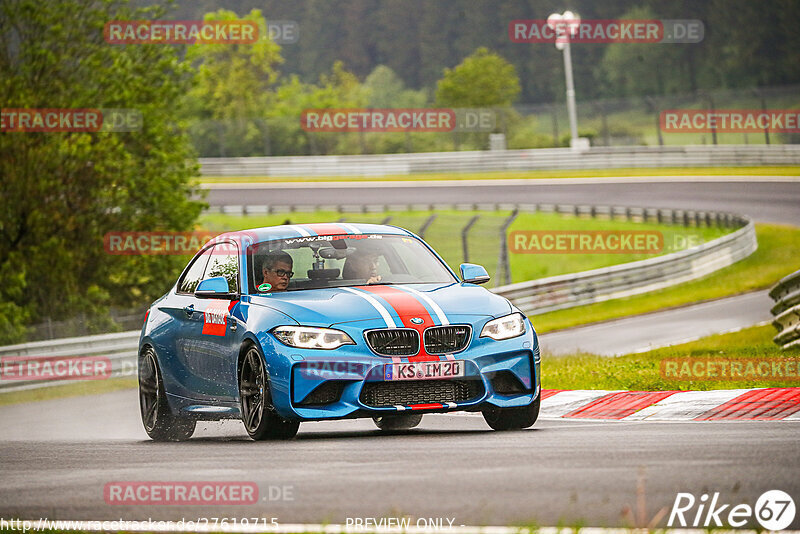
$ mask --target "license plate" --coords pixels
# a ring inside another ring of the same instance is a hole
[[[385,364],[385,380],[418,380],[448,378],[465,376],[464,361],[442,361],[440,362],[423,362],[392,364]]]

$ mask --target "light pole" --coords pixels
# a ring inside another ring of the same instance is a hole
[[[547,20],[548,26],[556,32],[556,48],[563,51],[566,82],[566,94],[571,137],[571,147],[577,148],[582,145],[578,140],[578,135],[574,84],[573,80],[571,54],[570,41],[571,36],[574,36],[578,29],[580,24],[580,17],[570,11],[567,11],[562,14],[554,13],[549,16]]]

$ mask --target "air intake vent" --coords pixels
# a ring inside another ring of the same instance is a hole
[[[483,385],[480,380],[472,379],[463,379],[459,380],[429,380],[385,382],[369,382],[364,385],[360,396],[361,402],[368,406],[378,407],[400,405],[457,402],[472,400],[483,394]]]
[[[416,355],[419,351],[419,334],[414,329],[380,329],[366,332],[366,339],[371,349],[379,355],[388,356],[409,356]]]
[[[457,352],[463,350],[469,342],[471,331],[470,327],[466,325],[454,325],[428,328],[424,333],[424,343],[426,351],[430,354],[441,354]]]
[[[299,405],[305,406],[324,405],[336,402],[340,399],[345,383],[344,381],[327,381],[313,390]]]

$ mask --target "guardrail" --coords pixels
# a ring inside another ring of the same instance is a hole
[[[583,151],[566,148],[489,151],[463,151],[423,153],[357,155],[255,157],[229,158],[200,158],[201,174],[207,176],[354,176],[410,175],[416,173],[514,171],[568,169],[601,169],[635,167],[655,168],[660,167],[690,167],[782,165],[800,165],[800,145],[690,145],[674,146],[592,147]]]
[[[433,206],[439,208],[472,210],[478,207],[485,209],[507,209],[524,212],[540,211],[591,217],[677,224],[688,226],[714,225],[739,228],[732,233],[695,247],[653,258],[594,270],[502,286],[491,290],[509,299],[527,314],[541,313],[648,292],[698,278],[725,267],[750,255],[757,247],[754,223],[747,218],[727,213],[664,209],[552,204],[514,205],[479,205]],[[135,374],[139,330],[125,332],[27,343],[0,348],[0,363],[4,357],[30,357],[30,361],[81,356],[107,356],[112,362],[112,376],[129,376]],[[0,391],[11,391],[67,383],[62,380],[0,380]],[[220,210],[226,213],[254,213],[273,212],[276,207],[230,206]],[[289,211],[302,211],[294,206],[285,208]],[[369,211],[377,211],[378,206],[371,206]],[[385,210],[393,206],[380,206]],[[505,240],[505,233],[498,238]]]
[[[136,360],[140,330],[133,330],[126,332],[32,342],[0,347],[0,365],[4,366],[3,372],[5,373],[5,358],[12,358],[17,362],[24,361],[24,365],[39,363],[40,366],[51,360],[88,356],[97,357],[106,357],[111,361],[111,377],[133,376],[136,372],[137,364]],[[4,375],[0,381],[0,391],[11,391],[61,385],[76,381],[45,378],[8,380]]]
[[[732,222],[744,225],[734,232],[699,246],[658,257],[572,274],[562,275],[497,287],[494,291],[510,300],[526,314],[537,314],[645,293],[696,279],[732,264],[752,254],[757,248],[757,244],[754,223],[746,218],[736,216]]]
[[[773,324],[779,333],[772,340],[784,349],[800,347],[800,271],[796,271],[779,281],[770,291],[769,295],[776,303],[770,311],[775,316]]]

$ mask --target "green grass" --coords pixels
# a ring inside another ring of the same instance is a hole
[[[296,177],[254,176],[202,176],[198,181],[204,183],[250,183],[332,181],[374,181],[467,180],[508,179],[537,179],[648,176],[715,176],[740,175],[777,176],[800,176],[800,166],[758,166],[756,167],[693,167],[657,168],[641,168],[554,170],[515,171],[474,173],[423,173],[408,175],[362,176],[300,176]]]
[[[731,389],[769,387],[799,387],[800,383],[797,373],[797,365],[800,361],[800,350],[784,351],[772,342],[776,330],[770,325],[748,328],[734,333],[714,335],[693,342],[655,350],[644,353],[612,357],[583,354],[560,357],[542,358],[542,387],[546,389],[582,389],[647,391]],[[691,380],[668,378],[662,373],[662,361],[678,359],[684,362],[688,357],[692,362],[708,358],[717,359],[741,359],[773,362],[777,360],[794,360],[794,376],[774,379],[699,379]]]
[[[57,386],[51,386],[34,389],[12,392],[0,393],[0,406],[19,403],[31,402],[61,398],[105,393],[137,387],[137,377],[124,377],[105,380],[92,380]]]
[[[758,224],[756,228],[758,243],[758,250],[745,259],[700,279],[646,294],[531,316],[532,323],[540,333],[586,324],[646,313],[734,295],[769,287],[788,274],[800,269],[800,229],[789,226]]]
[[[483,265],[491,275],[495,275],[499,253],[499,230],[509,212],[484,212],[436,211],[437,217],[425,233],[425,239],[456,272],[464,259],[461,238],[461,230],[470,218],[477,213],[480,217],[470,231],[468,245],[470,262]],[[729,230],[713,227],[690,228],[626,221],[584,218],[548,213],[521,213],[510,227],[510,231],[541,230],[613,230],[662,231],[664,242],[663,254],[684,248],[690,236],[695,245],[725,235]],[[391,216],[389,223],[418,232],[431,213],[426,211],[375,213],[370,214],[326,212],[320,211],[311,213],[296,213],[255,216],[235,216],[220,214],[205,214],[199,224],[212,231],[227,231],[283,224],[288,219],[292,223],[329,222],[345,218],[347,222],[378,223]],[[514,281],[521,281],[593,269],[653,257],[653,254],[525,254],[512,252],[509,257]]]

